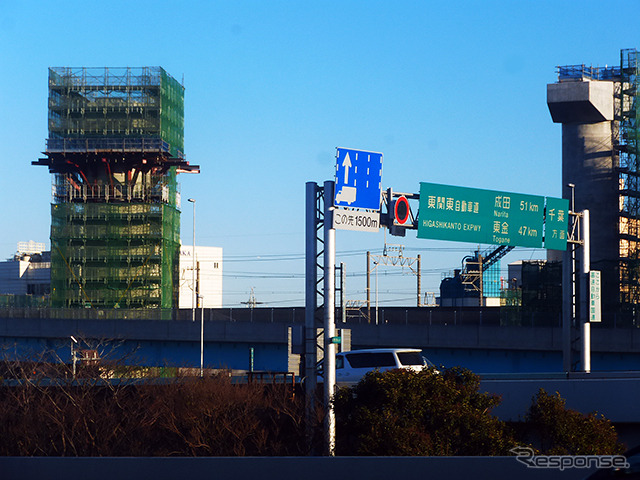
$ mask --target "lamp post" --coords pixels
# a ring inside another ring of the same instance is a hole
[[[193,198],[188,198],[188,202],[193,203],[193,230],[192,239],[193,243],[192,256],[192,321],[195,322],[196,298],[195,268],[195,236],[196,218],[195,214],[196,200]]]
[[[204,295],[198,295],[200,302],[201,315],[200,338],[200,377],[203,378],[203,366],[204,334],[203,336],[204,328]]]
[[[76,363],[77,359],[76,352],[74,346],[74,344],[78,344],[77,340],[74,336],[70,336],[71,341],[70,346],[71,346],[72,368],[73,379],[77,378],[76,377]]]

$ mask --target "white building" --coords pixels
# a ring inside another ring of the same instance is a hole
[[[0,294],[21,295],[29,294],[32,295],[44,295],[50,293],[50,252],[45,251],[45,244],[32,242],[19,242],[17,251],[12,258],[0,263]]]
[[[193,246],[182,245],[180,251],[180,266],[179,309],[192,309],[195,296],[193,285],[195,279],[195,293],[203,298],[198,304],[199,307],[203,304],[205,308],[222,308],[222,271],[223,251],[222,247],[211,247],[195,246],[195,260],[192,254]]]

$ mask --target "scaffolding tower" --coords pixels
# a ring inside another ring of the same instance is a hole
[[[638,242],[640,234],[638,226],[640,221],[640,157],[638,137],[639,133],[639,115],[638,102],[640,86],[638,82],[638,52],[634,49],[621,50],[620,80],[616,93],[617,98],[615,115],[619,128],[614,130],[614,147],[619,169],[620,201],[620,215],[619,219],[620,237],[620,299],[622,306],[632,310],[640,301],[640,251]]]
[[[55,308],[127,309],[176,308],[178,292],[180,231],[180,196],[177,174],[181,172],[199,173],[199,167],[190,165],[184,158],[184,87],[159,67],[125,68],[64,68],[49,68],[48,135],[45,157],[31,163],[48,167],[52,175],[51,274],[51,306]]]

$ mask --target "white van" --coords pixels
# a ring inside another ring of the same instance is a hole
[[[403,348],[380,348],[376,349],[370,349],[347,351],[336,354],[336,384],[339,386],[350,386],[356,384],[363,378],[366,373],[376,370],[381,371],[386,371],[398,368],[410,369],[415,371],[419,371],[434,366],[424,356],[423,358],[421,349]],[[322,364],[318,373],[322,376]],[[318,382],[324,381],[319,377]]]

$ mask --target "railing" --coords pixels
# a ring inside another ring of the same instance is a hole
[[[170,153],[170,144],[159,138],[49,138],[47,141],[47,153],[63,152],[61,153],[100,151],[133,152],[155,152]],[[180,151],[178,156],[183,157]]]
[[[111,67],[107,68],[97,67],[80,67],[76,68],[68,67],[50,67],[49,83],[51,87],[58,86],[104,87],[125,86],[134,87],[139,86],[160,85],[161,83],[163,69],[160,67]]]
[[[68,182],[63,182],[56,180],[52,187],[52,191],[53,203],[57,204],[66,203],[94,201],[114,202],[123,201],[157,202],[179,206],[179,193],[174,190],[168,185],[156,185],[146,186],[138,185],[134,186],[120,185],[82,185],[75,188]]]
[[[600,80],[612,80],[619,79],[621,75],[620,67],[594,67],[583,65],[574,65],[558,66],[557,68],[559,80],[587,79]]]

